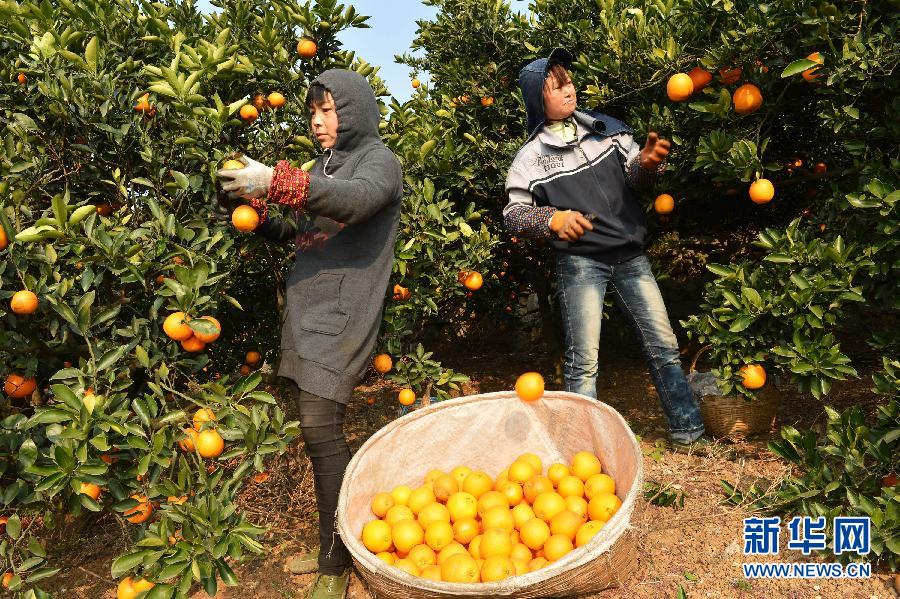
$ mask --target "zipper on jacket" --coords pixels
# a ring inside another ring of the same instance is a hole
[[[601,183],[594,169],[596,165],[591,165],[587,156],[580,143],[580,139],[576,139],[575,143],[577,150],[581,152],[581,154],[584,158],[590,172],[591,172],[597,186],[598,191],[599,191],[606,203],[608,215],[612,216],[612,211],[611,204],[608,197],[603,190]]]

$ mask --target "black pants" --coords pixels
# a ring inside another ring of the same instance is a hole
[[[301,428],[307,452],[312,462],[319,520],[320,552],[318,560],[320,574],[338,575],[351,565],[351,558],[337,531],[335,514],[344,473],[350,459],[350,451],[343,433],[346,405],[305,391],[292,384],[292,394],[298,403]]]

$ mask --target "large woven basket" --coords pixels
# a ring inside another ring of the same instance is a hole
[[[776,376],[769,376],[766,384],[756,393],[756,399],[750,401],[739,395],[733,396],[706,394],[701,397],[700,408],[706,432],[716,437],[742,438],[769,431],[774,425],[780,398],[779,381]],[[709,346],[704,346],[697,353],[690,367],[691,372],[695,371],[696,364],[700,356]]]
[[[388,424],[366,441],[348,464],[337,507],[338,529],[363,580],[375,596],[384,599],[494,597],[544,597],[589,593],[615,586],[630,576],[637,564],[637,533],[631,522],[641,497],[643,482],[642,454],[636,438],[618,411],[605,404],[578,394],[563,392],[546,392],[541,400],[523,403],[513,392],[499,392],[452,399],[419,409]],[[374,494],[402,484],[419,487],[428,471],[435,468],[448,471],[461,464],[496,476],[523,452],[535,452],[547,466],[557,461],[567,463],[577,451],[590,450],[601,457],[604,471],[614,478],[622,506],[590,543],[543,569],[499,582],[471,584],[437,582],[412,576],[386,564],[366,549],[360,540],[363,524],[374,518],[369,505]]]

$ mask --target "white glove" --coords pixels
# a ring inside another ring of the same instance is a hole
[[[243,169],[218,170],[216,174],[220,180],[223,191],[229,192],[245,199],[254,199],[267,197],[273,175],[273,169],[246,156],[242,156],[238,159],[246,165]]]

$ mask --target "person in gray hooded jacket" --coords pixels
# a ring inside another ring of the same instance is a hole
[[[350,563],[348,552],[336,532],[335,513],[339,490],[350,454],[342,429],[346,408],[356,384],[361,380],[374,352],[391,268],[402,199],[403,181],[400,163],[379,137],[380,110],[371,87],[364,77],[352,71],[335,69],[324,72],[311,83],[306,101],[311,114],[311,128],[324,152],[308,173],[281,160],[273,169],[244,156],[245,169],[217,171],[230,198],[246,198],[262,217],[256,233],[276,242],[295,241],[296,257],[286,283],[286,301],[281,346],[281,358],[277,374],[292,380],[299,405],[302,432],[313,466],[320,525],[320,550],[288,565],[294,573],[320,571],[309,597],[320,599],[345,596]],[[270,203],[289,206],[292,218],[282,219],[267,216]]]

